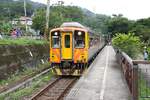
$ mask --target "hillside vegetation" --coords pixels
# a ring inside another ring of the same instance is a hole
[[[121,14],[117,15],[113,14],[113,16],[109,16],[100,14],[96,14],[84,8],[79,7],[75,6],[64,6],[63,4],[57,3],[56,4],[51,6],[50,9],[49,26],[49,30],[53,28],[58,27],[64,22],[67,21],[75,21],[80,23],[90,28],[96,32],[99,33],[105,34],[105,36],[111,35],[109,36],[114,37],[115,37],[117,33],[125,33],[123,34],[133,33],[140,38],[141,41],[145,43],[146,46],[150,46],[150,18],[146,18],[137,20],[130,20],[127,18],[123,17],[123,15]],[[7,33],[13,27],[8,21],[11,19],[22,16],[24,15],[23,2],[24,0],[0,0],[0,31],[3,31]],[[44,33],[45,29],[46,17],[46,5],[38,3],[33,2],[29,0],[26,0],[27,2],[27,16],[31,17],[31,15],[33,15],[32,17],[33,23],[32,28],[36,30],[37,31],[38,30],[42,33]]]
[[[99,14],[95,14],[90,11],[86,9],[81,8],[76,6],[67,6],[59,5],[57,6],[51,6],[50,10],[49,25],[49,29],[56,28],[54,27],[59,27],[63,22],[70,21],[75,21],[80,23],[90,28],[96,32],[99,33],[107,33],[107,25],[105,23],[111,18],[108,16]],[[33,18],[33,24],[32,28],[37,29],[35,30],[40,30],[43,34],[45,27],[45,21],[46,9],[44,8],[40,9],[39,9],[35,11],[35,16]]]
[[[98,33],[107,33],[107,27],[105,23],[110,19],[110,17],[105,15],[97,14],[94,13],[84,8],[79,7],[75,6],[65,6],[62,4],[56,3],[56,4],[50,7],[50,13],[49,30],[55,27],[56,27],[60,26],[63,22],[68,21],[75,21],[80,23],[90,28]],[[24,16],[24,0],[0,0],[0,32],[1,30],[4,34],[5,33],[9,34],[9,31],[15,26],[12,26],[9,22],[9,21],[14,19],[15,18],[19,18],[20,16]],[[45,22],[46,12],[46,5],[30,1],[31,0],[26,0],[27,2],[27,16],[30,17],[32,16],[33,22],[32,28],[36,30],[40,30],[41,33],[44,33],[45,29],[45,25],[46,21]],[[25,27],[20,29],[24,29],[25,31]],[[16,25],[19,26],[21,25]]]
[[[21,17],[19,16],[24,16],[24,0],[0,0],[0,21],[8,20],[12,20],[14,18]],[[33,14],[34,10],[41,7],[45,7],[45,5],[40,3],[33,2],[29,0],[26,0],[27,2],[26,6],[27,10],[27,16],[31,16]]]

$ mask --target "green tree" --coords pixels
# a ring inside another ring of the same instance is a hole
[[[10,36],[10,30],[12,29],[12,25],[9,23],[4,22],[0,22],[0,31],[5,34],[9,34]]]
[[[96,14],[95,16],[85,16],[83,23],[87,26],[91,28],[93,30],[97,32],[103,33],[106,34],[108,30],[107,29],[107,25],[105,24],[109,21],[107,20],[111,20],[109,19],[111,18],[105,15]]]
[[[134,58],[138,57],[137,56],[141,51],[142,44],[139,37],[135,36],[135,35],[130,33],[126,34],[124,34],[118,33],[120,34],[116,34],[115,38],[114,36],[112,40],[113,45],[126,53],[131,57]]]
[[[148,19],[143,19],[137,20],[134,24],[134,25],[130,31],[131,32],[135,33],[135,35],[139,36],[143,42],[144,41],[146,44],[147,42],[150,46],[150,18],[146,18]]]
[[[17,17],[24,16],[24,4],[23,0],[16,0],[18,1],[12,0],[0,0],[0,17],[1,19],[0,20],[12,20],[12,19]],[[27,12],[27,16],[31,16],[33,13],[34,9],[31,3],[32,2],[27,1],[27,6],[26,4]]]
[[[83,18],[83,15],[81,9],[75,6],[64,6],[60,5],[62,6],[52,6],[50,9],[49,24],[49,29],[56,28],[54,27],[59,27],[63,22],[68,21],[74,21],[81,22]],[[36,11],[33,18],[33,23],[32,28],[34,28],[36,30],[41,30],[39,31],[44,32],[45,26],[45,18],[46,20],[45,16],[46,14],[45,9],[40,9]]]
[[[110,19],[107,23],[108,28],[108,32],[111,32],[113,36],[114,35],[117,33],[123,33],[127,34],[129,31],[132,25],[132,21],[129,21],[127,18],[123,17],[121,16],[123,15],[117,15],[119,16],[115,15],[114,16],[114,17]]]
[[[45,20],[46,22],[45,18],[46,19],[45,15],[46,15],[45,9],[39,9],[34,13],[34,17],[32,19],[33,22],[32,27],[33,28],[36,30],[40,30],[43,34],[45,27]]]
[[[56,28],[54,27],[58,27],[64,22],[69,21],[73,21],[78,22],[90,28],[95,31],[101,33],[99,32],[103,33],[107,33],[107,27],[106,22],[111,18],[105,15],[95,14],[90,12],[90,11],[86,10],[88,12],[85,12],[82,8],[75,6],[65,6],[57,4],[59,5],[55,6],[51,6],[50,10],[49,23],[49,29]],[[33,24],[32,26],[35,30],[39,30],[43,32],[44,32],[45,26],[45,9],[41,9],[37,10],[34,14],[33,20]],[[89,11],[90,13],[89,15]]]
[[[51,7],[51,12],[57,12],[60,16],[61,18],[62,16],[62,21],[73,21],[82,22],[84,16],[83,15],[82,9],[76,6],[55,6]]]

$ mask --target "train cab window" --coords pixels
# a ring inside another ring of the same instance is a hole
[[[53,48],[60,48],[60,33],[58,32],[53,32],[51,33],[52,45],[51,43],[52,47]]]
[[[76,48],[84,48],[85,46],[85,32],[81,31],[75,31],[74,33],[75,47]]]
[[[65,35],[65,46],[66,48],[70,48],[70,35]]]

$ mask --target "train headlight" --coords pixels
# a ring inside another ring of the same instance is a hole
[[[81,35],[83,33],[79,32],[78,31],[78,35]]]
[[[54,35],[58,35],[57,31],[56,33],[55,31]]]

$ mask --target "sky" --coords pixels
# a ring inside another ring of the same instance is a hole
[[[91,11],[98,14],[103,14],[111,16],[113,14],[123,14],[123,16],[129,18],[127,19],[135,20],[143,18],[147,18],[150,17],[150,0],[62,0],[60,1],[64,1],[65,5],[74,5],[79,6],[83,8],[86,8]],[[47,0],[31,0],[34,1],[44,3],[46,4]],[[50,0],[50,4],[53,4],[61,0]]]

